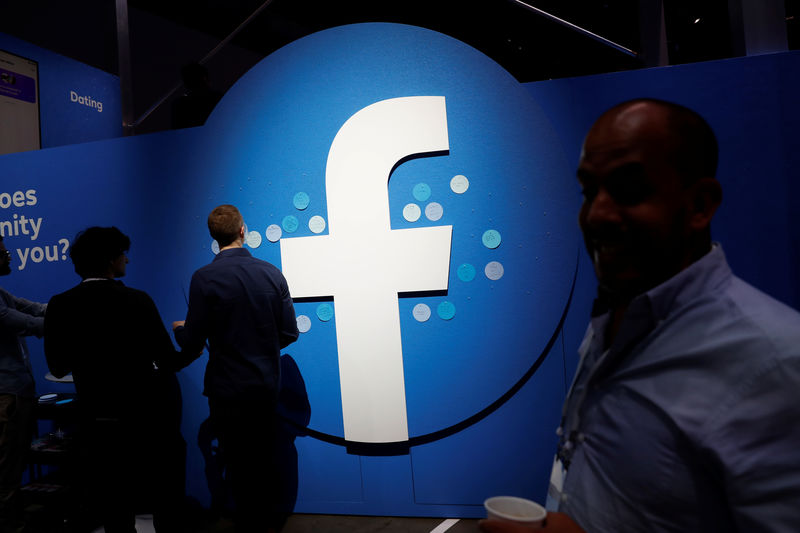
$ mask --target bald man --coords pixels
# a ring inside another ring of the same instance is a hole
[[[800,532],[800,314],[732,275],[721,246],[711,240],[710,223],[723,195],[716,177],[717,143],[712,130],[698,114],[684,107],[657,100],[640,99],[619,104],[602,115],[585,138],[577,174],[584,198],[578,218],[598,281],[598,296],[589,328],[580,349],[580,363],[564,407],[559,444],[549,491],[546,530],[572,532]],[[524,531],[509,524],[487,519],[480,527],[490,533]]]

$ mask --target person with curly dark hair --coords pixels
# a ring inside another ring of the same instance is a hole
[[[174,373],[178,355],[153,300],[145,292],[127,287],[117,280],[126,274],[130,239],[116,227],[90,227],[77,236],[69,250],[76,273],[83,279],[78,285],[50,299],[44,325],[44,349],[49,369],[57,378],[72,372],[76,390],[80,422],[78,440],[81,463],[89,474],[85,479],[85,490],[103,523],[107,533],[134,533],[136,512],[152,512],[157,532],[180,531],[179,513],[185,488],[185,443],[180,432],[181,403],[180,388]]]

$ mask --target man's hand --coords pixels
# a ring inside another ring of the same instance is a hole
[[[579,526],[567,514],[556,512],[548,512],[543,526],[540,530],[556,533],[587,533]],[[534,530],[536,530],[522,524],[492,519],[479,520],[479,526],[480,530],[486,533],[529,533]]]
[[[172,323],[173,331],[179,327],[183,326],[185,325],[185,321],[183,320],[179,321],[175,321]]]

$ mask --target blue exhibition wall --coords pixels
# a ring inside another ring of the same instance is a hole
[[[118,137],[122,136],[122,125],[119,83],[118,77],[5,34],[0,33],[0,49],[38,62],[41,135],[41,147],[46,148]]]
[[[643,95],[675,99],[704,112],[720,134],[726,199],[715,230],[742,276],[797,307],[797,288],[790,272],[797,267],[797,241],[789,224],[797,150],[785,144],[797,123],[797,112],[782,104],[797,90],[797,55],[789,54],[522,85],[484,55],[449,37],[423,29],[391,24],[363,24],[327,30],[292,43],[259,63],[226,94],[204,127],[4,156],[0,158],[7,176],[0,195],[1,221],[12,221],[6,241],[16,268],[3,287],[28,298],[44,300],[78,281],[64,255],[75,232],[91,224],[117,225],[133,238],[126,283],[152,294],[167,324],[185,315],[185,296],[192,271],[213,259],[213,244],[204,226],[207,213],[218,203],[238,204],[250,229],[248,248],[256,256],[281,266],[281,240],[332,238],[326,165],[334,139],[344,124],[372,103],[395,106],[398,98],[445,97],[448,150],[399,159],[392,172],[374,176],[387,186],[389,221],[385,237],[401,230],[452,226],[447,289],[401,292],[398,301],[408,440],[365,443],[346,439],[338,354],[337,296],[323,293],[295,302],[307,330],[287,351],[303,379],[291,383],[311,408],[296,418],[309,426],[297,439],[297,512],[481,517],[483,498],[504,492],[544,500],[560,410],[594,291],[593,277],[582,252],[576,218],[581,196],[573,175],[583,134],[600,111],[624,98]],[[210,502],[197,435],[208,409],[202,394],[205,355],[179,374],[184,396],[183,433],[189,445],[187,488],[202,503]],[[335,191],[350,201],[352,219],[371,229],[370,206],[387,200],[355,187]],[[356,151],[344,158],[356,174],[376,154]],[[30,341],[36,377],[46,374],[40,341]],[[378,147],[395,145],[391,127],[375,123]],[[426,260],[406,249],[393,259],[413,268]],[[35,190],[36,204],[13,204],[13,193]],[[23,216],[39,228],[35,239],[16,224]],[[39,392],[66,390],[69,386],[39,381]],[[381,237],[374,233],[359,246],[369,251]],[[397,274],[396,264],[376,263],[389,277]],[[314,264],[314,271],[325,273],[326,264]],[[353,276],[364,271],[353,261]]]
[[[576,168],[583,138],[596,118],[605,110],[622,101],[642,97],[660,98],[688,106],[702,114],[714,129],[719,141],[719,165],[717,175],[723,187],[723,202],[712,223],[712,238],[722,243],[729,262],[737,275],[790,306],[800,310],[800,226],[792,222],[791,215],[800,212],[800,135],[800,111],[795,104],[800,85],[800,53],[790,52],[643,70],[524,84],[530,93],[544,108],[571,159],[570,164]],[[572,334],[585,328],[586,318],[572,315],[565,326],[565,335],[574,340],[580,336]],[[568,374],[575,372],[567,358]]]
[[[723,187],[724,199],[712,226],[713,238],[722,243],[729,261],[737,275],[794,308],[800,308],[800,229],[790,218],[800,211],[798,193],[800,170],[800,112],[796,104],[800,78],[800,52],[790,52],[611,74],[525,84],[533,97],[542,105],[576,165],[582,139],[594,120],[606,109],[624,100],[640,97],[660,98],[685,105],[701,113],[717,134],[720,147],[718,177]]]

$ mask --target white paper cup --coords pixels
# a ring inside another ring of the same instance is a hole
[[[485,500],[484,505],[487,511],[488,518],[508,521],[526,525],[533,529],[541,527],[545,518],[547,513],[544,507],[530,500],[522,498],[510,496],[495,496]]]

